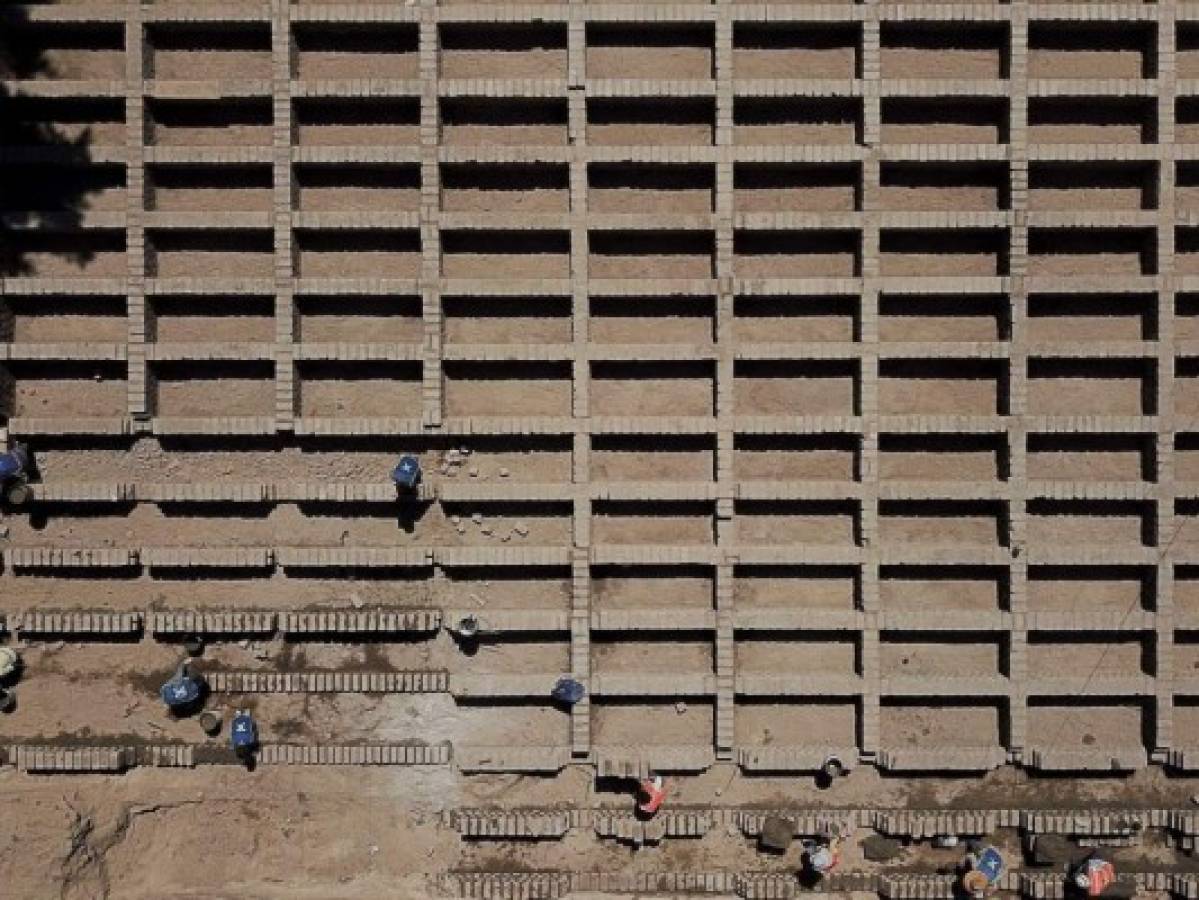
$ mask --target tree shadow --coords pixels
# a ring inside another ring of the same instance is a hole
[[[95,106],[94,101],[40,96],[23,88],[19,82],[54,78],[59,74],[45,52],[46,42],[56,33],[74,40],[72,27],[31,22],[26,7],[5,5],[0,6],[0,278],[27,277],[38,274],[30,256],[34,252],[46,252],[66,258],[81,267],[95,257],[86,240],[78,239],[89,194],[98,189],[90,149],[93,139],[89,113]],[[85,124],[73,134],[65,123]]]

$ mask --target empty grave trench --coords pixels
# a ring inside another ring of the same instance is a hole
[[[927,277],[930,272],[940,276],[978,276],[991,277],[1008,275],[1009,236],[1003,230],[979,229],[883,229],[879,241],[879,271],[883,276]]]
[[[879,362],[878,405],[882,415],[945,414],[984,416],[1003,415],[1007,409],[1007,362],[998,360],[956,359],[884,359]]]
[[[1127,614],[1134,611],[1149,610],[1155,608],[1155,573],[1153,569],[1125,566],[1030,566],[1028,571],[1027,594],[1028,611],[1041,612],[1091,614]]]
[[[688,699],[682,713],[677,712],[676,700],[656,701],[617,698],[593,698],[591,728],[593,744],[599,746],[711,746],[714,736],[714,710],[712,702],[707,700]]]
[[[1029,545],[1042,547],[1069,546],[1100,547],[1152,547],[1156,542],[1154,531],[1155,521],[1151,503],[1136,501],[1066,500],[1033,499],[1028,501],[1026,534]]]
[[[400,79],[419,78],[418,27],[414,24],[323,22],[293,22],[290,27],[294,46],[292,69],[294,76],[300,79],[331,79],[358,78],[368,73],[373,78]]]
[[[755,296],[737,296],[734,300],[733,336],[737,341],[778,343],[789,342],[849,342],[855,340],[859,332],[860,302],[857,296],[816,295],[790,296]]]
[[[778,231],[738,230],[734,232],[734,270],[739,278],[850,278],[860,274],[861,237],[859,232],[847,230],[821,229],[808,231]]]
[[[1176,26],[1176,39],[1175,70],[1177,78],[1188,79],[1199,77],[1199,23],[1185,22],[1179,22]]]
[[[479,479],[503,479],[518,483],[561,483],[570,481],[572,466],[572,437],[568,435],[473,435],[468,436],[450,437],[450,444],[460,450],[469,450],[469,457],[465,466],[440,466],[435,474],[429,465],[428,478],[470,479],[470,470],[477,469]]]
[[[881,541],[886,544],[1005,546],[1008,541],[1008,525],[1005,504],[993,501],[923,500],[884,500],[879,502],[878,534]]]
[[[734,724],[735,743],[740,747],[805,746],[834,747],[853,747],[858,745],[858,710],[855,702],[848,700],[835,700],[821,697],[803,698],[789,698],[784,701],[770,701],[739,697],[736,701]]]
[[[733,26],[733,74],[736,79],[783,79],[806,78],[846,80],[857,77],[861,50],[861,28],[855,23],[735,22]]]
[[[39,418],[70,418],[123,417],[127,412],[127,369],[124,363],[101,361],[88,362],[63,360],[50,362],[34,361],[11,361],[0,366],[0,410],[5,416]]]
[[[568,232],[545,230],[506,231],[468,230],[442,230],[441,235],[441,269],[444,278],[484,279],[503,278],[570,278],[570,236]]]
[[[336,294],[332,295],[299,295],[294,298],[298,339],[308,343],[335,342],[355,342],[420,343],[424,334],[421,299],[417,296]]]
[[[709,674],[714,671],[713,640],[711,634],[676,631],[666,634],[641,633],[635,640],[624,634],[593,632],[590,642],[592,673],[598,675],[681,675]]]
[[[439,53],[440,77],[444,79],[565,79],[567,74],[567,37],[565,23],[534,22],[530,23],[492,22],[485,24],[451,22],[439,24]]]
[[[1007,479],[1009,467],[1009,455],[1005,436],[995,434],[883,434],[879,435],[878,477],[882,481],[944,481],[984,483]]]
[[[1101,751],[1121,749],[1127,750],[1140,749],[1153,746],[1149,732],[1153,723],[1153,716],[1138,701],[1122,701],[1088,697],[1080,700],[1063,700],[1043,698],[1030,698],[1027,717],[1027,730],[1031,746],[1056,749]]]
[[[1199,566],[1177,565],[1174,568],[1174,596],[1175,608],[1183,613],[1193,617],[1195,609],[1199,609]]]
[[[1199,208],[1199,164],[1187,161],[1180,161],[1175,164],[1175,182],[1173,196],[1176,209],[1190,211]]]
[[[733,457],[734,476],[741,481],[829,481],[852,482],[858,478],[860,438],[856,435],[839,434],[792,435],[739,433],[734,436]]]
[[[1199,98],[1192,97],[1177,98],[1175,106],[1175,140],[1180,143],[1192,143],[1199,139]]]
[[[673,145],[710,146],[714,139],[715,104],[712,98],[672,97],[636,99],[616,98],[592,98],[587,100],[586,143],[597,146],[622,146]]]
[[[760,501],[738,500],[734,507],[738,542],[744,545],[830,545],[853,546],[857,543],[860,526],[860,510],[858,501]]]
[[[880,52],[881,74],[884,79],[998,79],[1008,77],[1009,63],[1007,26],[955,23],[929,23],[883,22],[880,33],[881,45]]]
[[[293,101],[293,137],[300,146],[366,146],[419,145],[420,100],[416,97],[356,98],[322,98],[300,97]]]
[[[91,229],[83,231],[15,230],[6,232],[3,263],[5,275],[13,277],[68,278],[123,278],[127,270],[125,235],[123,231],[107,229]]]
[[[441,143],[447,146],[562,146],[567,144],[567,105],[565,100],[548,99],[484,98],[442,98],[440,103]]]
[[[570,297],[464,296],[443,296],[441,305],[444,318],[444,337],[447,344],[566,344],[573,340],[572,302]],[[416,322],[420,324],[418,305]]]
[[[276,333],[274,297],[245,295],[232,296],[210,295],[199,297],[184,295],[155,295],[147,300],[147,337],[158,343],[248,342],[274,343]]]
[[[711,344],[715,339],[716,298],[672,295],[642,297],[620,296],[594,296],[589,298],[588,339],[594,343],[621,344]]]
[[[1156,38],[1152,23],[1132,22],[1109,23],[1087,22],[1071,22],[1068,28],[1057,21],[1032,21],[1028,27],[1028,78],[1105,79],[1133,79],[1154,77],[1156,68]]]
[[[531,164],[472,164],[443,164],[440,170],[441,182],[441,210],[448,212],[514,213],[565,213],[570,209],[569,173],[567,165]]]
[[[1194,275],[1199,274],[1199,228],[1177,228],[1175,234],[1175,251],[1174,262],[1175,272],[1181,275]]]
[[[1008,142],[1009,113],[1007,100],[998,98],[942,97],[938,98],[884,98],[881,102],[881,140],[888,144],[919,144],[942,143],[969,144],[1002,144]]]
[[[477,651],[468,657],[461,652],[455,655],[453,670],[468,675],[518,675],[541,674],[553,675],[570,670],[570,642],[564,639],[555,640],[541,635],[514,635],[506,634],[493,639],[486,637],[477,643]]]
[[[734,602],[740,608],[762,608],[802,610],[852,610],[858,607],[859,575],[856,567],[818,566],[759,566],[739,565],[734,568]]]
[[[367,417],[420,418],[422,406],[422,368],[420,362],[344,361],[310,361],[298,362],[297,373],[300,416],[343,418]]]
[[[1176,516],[1175,529],[1172,533],[1163,536],[1173,544],[1191,547],[1199,543],[1199,500],[1193,498],[1175,499],[1174,510]]]
[[[7,77],[23,79],[90,80],[123,80],[125,76],[124,29],[120,23],[95,22],[75,23],[6,21],[5,26],[7,34],[6,44],[14,51],[11,58],[6,61]]]
[[[271,32],[268,24],[231,22],[209,23],[176,23],[150,22],[145,29],[145,49],[149,64],[148,77],[161,80],[182,80],[229,79],[232,73],[238,79],[269,79],[272,73]]]
[[[399,543],[408,546],[486,546],[490,547],[565,546],[571,542],[571,504],[519,501],[469,502],[444,502],[440,504],[422,504],[407,510],[397,510],[393,502],[370,505],[374,527],[369,539],[372,544],[383,546]],[[346,513],[345,504],[330,504],[327,508],[336,525]],[[344,527],[350,529],[360,527],[354,522]],[[329,543],[338,544],[338,538],[334,535]]]
[[[854,415],[858,408],[859,373],[857,361],[848,360],[810,361],[775,360],[739,360],[734,363],[733,406],[739,415]]]
[[[1049,294],[1034,293],[1028,296],[1028,314],[1025,321],[1026,334],[1029,340],[1036,342],[1123,341],[1154,340],[1157,336],[1157,297],[1151,294]]]
[[[939,698],[935,700],[884,698],[880,710],[880,744],[884,749],[903,750],[909,749],[938,751],[959,748],[998,748],[1003,746],[1006,738],[1006,710],[997,702]]]
[[[1175,632],[1173,636],[1172,655],[1172,670],[1183,680],[1188,680],[1192,681],[1199,676],[1199,633],[1192,630],[1181,630]]]
[[[715,175],[713,166],[624,164],[591,163],[588,167],[588,186],[587,209],[592,214],[635,214],[650,211],[661,214],[711,214],[715,204]]]
[[[420,231],[404,229],[297,229],[294,234],[294,255],[296,274],[300,277],[354,277],[415,278],[420,273],[421,257]]]
[[[571,363],[505,362],[448,362],[444,363],[444,405],[447,416],[497,416],[523,417],[530,416],[570,416],[572,408]]]
[[[742,632],[737,635],[734,648],[736,670],[743,674],[761,674],[785,677],[791,675],[817,675],[850,677],[860,674],[860,650],[858,636],[848,633],[801,631]]]
[[[273,134],[273,113],[269,97],[256,98],[226,98],[219,100],[203,100],[152,98],[146,101],[146,123],[150,144],[157,146],[256,146],[265,147],[270,146]]]
[[[420,173],[417,165],[297,165],[294,170],[295,207],[306,212],[380,210],[390,212],[416,212],[420,206]]]
[[[856,164],[764,164],[736,163],[734,167],[733,200],[734,210],[741,212],[851,212],[861,208],[861,167]]]
[[[1174,314],[1174,329],[1175,339],[1180,341],[1199,340],[1199,294],[1181,292],[1176,295]]]
[[[0,138],[0,146],[13,146],[36,145],[44,142],[43,129],[50,129],[57,139],[84,146],[107,147],[123,146],[126,138],[125,113],[124,101],[118,98],[47,98],[18,95],[6,98],[3,111],[6,127]]]
[[[149,383],[152,408],[157,416],[191,418],[241,416],[273,416],[275,412],[275,364],[269,361],[230,361],[214,362],[191,360],[174,362],[150,362]]]
[[[270,165],[209,165],[203,166],[181,165],[150,165],[147,170],[146,187],[146,209],[167,212],[266,212],[272,209],[274,195],[272,171]]]
[[[681,546],[707,546],[715,543],[713,503],[702,501],[593,501],[591,529],[593,544]]]
[[[1192,696],[1179,696],[1174,697],[1173,718],[1172,745],[1189,749],[1199,747],[1199,698]]]
[[[591,79],[643,79],[703,80],[714,78],[714,26],[704,23],[640,23],[635,24],[615,23],[589,23],[586,27],[586,76]]]
[[[1086,210],[1148,210],[1158,208],[1156,163],[1090,162],[1083,166],[1073,163],[1034,162],[1029,165],[1028,208],[1033,211]]]
[[[271,231],[254,229],[149,229],[147,233],[147,268],[149,273],[160,278],[184,277],[201,278],[221,277],[226,278],[245,277],[268,278],[273,275],[275,259],[274,237]]]
[[[1133,97],[1030,97],[1028,103],[1028,143],[1033,144],[1146,144],[1155,142],[1157,136],[1156,107],[1152,99]],[[1185,127],[1179,127],[1176,139],[1184,141]],[[1184,126],[1187,121],[1184,114],[1180,119]]]
[[[734,99],[733,144],[743,146],[766,145],[852,145],[860,143],[863,126],[862,100],[855,98],[795,98],[784,100],[776,98],[738,97]]]
[[[707,482],[714,478],[716,449],[714,436],[708,435],[610,435],[592,434],[589,458],[589,473],[591,481],[652,481]]]
[[[570,743],[570,715],[554,705],[535,700],[525,701],[502,701],[495,699],[479,699],[468,701],[458,700],[453,714],[461,721],[460,729],[454,730],[459,743],[472,746],[494,746],[500,754],[514,747],[564,746]]]
[[[710,610],[714,608],[715,587],[713,570],[709,567],[697,566],[647,566],[594,566],[591,573],[591,597],[593,608],[598,611],[651,609],[662,611],[677,609]]]
[[[620,231],[590,231],[588,237],[588,276],[593,279],[707,279],[714,276],[715,237],[711,231]]]
[[[26,519],[13,528],[11,539],[15,546],[46,547],[204,546],[243,547],[273,546],[286,533],[285,543],[302,545],[305,539],[291,531],[296,524],[293,510],[246,504],[141,504],[128,506],[112,504],[55,504],[39,504],[37,520]]]
[[[706,417],[714,414],[715,392],[715,366],[709,361],[662,361],[654,362],[596,361],[591,364],[591,377],[589,393],[590,414],[594,416],[683,416]]]
[[[1027,438],[1026,475],[1029,480],[1124,482],[1154,481],[1156,476],[1154,437],[1150,435],[1126,434],[1106,434],[1030,433]]]
[[[987,613],[1007,609],[1009,605],[1009,582],[1007,569],[1001,568],[964,565],[885,565],[880,568],[879,592],[882,608],[887,611],[922,613]]]
[[[60,212],[73,215],[76,205],[89,211],[104,212],[124,211],[127,204],[126,177],[124,166],[99,163],[83,159],[61,163],[31,164],[11,162],[6,164],[6,181],[4,194],[0,201],[0,211]]]
[[[0,340],[17,343],[49,343],[86,341],[123,343],[127,340],[128,330],[126,300],[124,296],[82,295],[29,295],[7,294],[0,299]]]
[[[882,634],[879,650],[881,676],[884,680],[897,677],[932,678],[999,676],[1008,675],[1006,637],[980,632],[962,632],[947,636],[940,633],[929,633],[889,631]]]
[[[883,162],[880,168],[879,204],[882,210],[909,211],[996,211],[1010,208],[1009,174],[1005,164],[983,163],[937,163]]]
[[[1155,366],[1152,360],[1111,358],[1103,359],[1081,359],[1033,357],[1028,359],[1027,408],[1031,415],[1151,415],[1156,412],[1156,387]]]
[[[568,609],[571,601],[571,579],[569,570],[555,567],[526,567],[516,570],[506,567],[473,567],[447,566],[443,569],[447,578],[446,592],[454,605],[463,609],[497,610],[516,609]]]
[[[1192,432],[1179,433],[1175,436],[1173,460],[1175,478],[1180,481],[1199,481],[1199,434]]]

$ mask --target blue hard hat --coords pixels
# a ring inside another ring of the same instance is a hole
[[[173,678],[160,687],[160,697],[167,706],[184,706],[195,701],[200,695],[200,683],[197,679],[187,676]]]
[[[414,456],[406,455],[400,458],[399,462],[392,473],[392,478],[395,483],[401,486],[411,488],[418,482],[421,476],[421,470],[419,462]]]
[[[232,721],[231,730],[231,744],[236,749],[249,748],[255,746],[257,739],[256,726],[252,717],[247,713],[238,713]]]
[[[21,473],[23,466],[21,461],[17,455],[11,452],[0,454],[0,480],[11,478]]]
[[[976,868],[985,875],[989,882],[994,882],[1001,876],[1004,868],[1004,862],[1000,853],[993,847],[988,847],[979,854]]]

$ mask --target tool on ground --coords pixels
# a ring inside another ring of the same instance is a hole
[[[997,849],[990,845],[976,844],[965,857],[965,871],[962,878],[962,886],[967,893],[976,898],[981,898],[995,891],[1005,868],[1004,859]]]
[[[1096,853],[1092,853],[1075,867],[1071,875],[1071,879],[1075,887],[1090,897],[1099,897],[1116,879],[1116,872],[1113,863],[1105,859]]]
[[[657,812],[663,803],[666,796],[665,780],[662,775],[651,774],[649,778],[641,779],[638,786],[639,798],[637,809],[642,814],[652,816]]]
[[[393,481],[400,491],[414,491],[421,480],[422,473],[419,461],[414,455],[402,455],[399,460],[391,475]]]
[[[29,484],[30,457],[27,445],[14,443],[8,450],[0,454],[0,486],[2,486],[4,499],[10,506],[19,507],[27,503],[31,495]]]
[[[464,615],[458,622],[455,629],[458,635],[463,638],[468,639],[476,637],[479,633],[481,625],[479,619],[472,615]]]
[[[201,699],[206,687],[206,683],[201,675],[192,671],[188,661],[184,660],[180,663],[172,677],[160,687],[160,697],[169,709],[173,711],[178,711],[186,709],[196,703]]]
[[[821,769],[822,776],[829,781],[831,781],[845,774],[846,769],[843,761],[835,755],[829,755],[822,764]]]
[[[586,689],[579,681],[568,677],[563,677],[558,679],[551,691],[551,697],[556,701],[571,706],[581,701],[586,694]]]
[[[232,749],[239,758],[246,759],[253,755],[258,746],[258,738],[257,725],[249,712],[242,710],[238,710],[233,717],[230,729],[230,738]]]

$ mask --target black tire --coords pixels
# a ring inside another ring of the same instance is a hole
[[[18,481],[6,486],[4,494],[6,502],[12,507],[21,507],[27,504],[32,497],[32,491],[29,485],[23,481]]]
[[[203,638],[199,636],[193,635],[184,639],[183,644],[184,649],[190,656],[195,657],[199,656],[203,653],[205,645]]]
[[[0,689],[0,713],[7,714],[15,710],[17,703],[17,696],[15,690],[11,689]]]
[[[200,714],[199,719],[199,723],[204,732],[210,736],[215,736],[219,734],[222,726],[222,718],[219,713],[212,711],[207,711]]]

